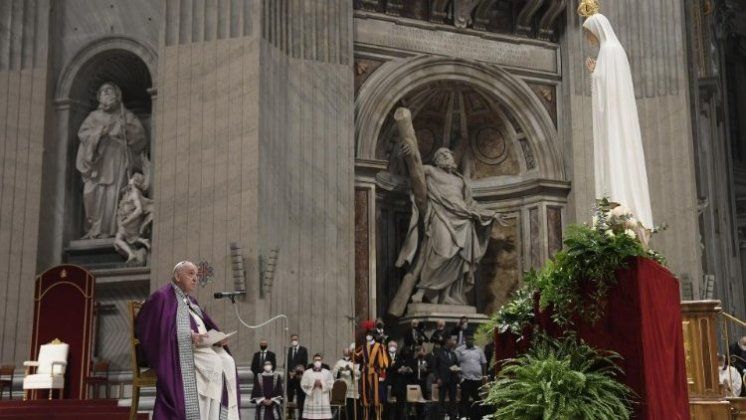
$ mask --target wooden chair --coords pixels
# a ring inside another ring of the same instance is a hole
[[[14,377],[15,365],[2,365],[0,368],[0,400],[2,400],[4,391],[7,386],[9,399],[12,399],[12,391],[13,381]]]
[[[110,398],[109,368],[110,363],[104,359],[93,364],[90,375],[85,378],[86,398],[88,398],[88,391],[91,386],[93,387],[93,399],[97,398],[99,387],[103,385],[105,388],[105,394],[106,400]]]
[[[141,301],[130,301],[129,306],[131,333],[131,344],[130,348],[132,365],[132,399],[130,413],[130,420],[136,420],[141,388],[146,387],[155,387],[157,378],[155,372],[151,369],[147,368],[141,371],[141,367],[145,363],[139,359],[139,341],[136,337],[135,322],[137,315],[142,305]]]
[[[330,403],[332,410],[336,409],[337,414],[335,417],[341,415],[339,414],[345,410],[346,404],[347,385],[345,381],[340,379],[334,381],[331,393],[330,399]]]

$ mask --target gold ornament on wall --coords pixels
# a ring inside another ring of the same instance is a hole
[[[583,17],[587,18],[597,13],[601,10],[597,0],[581,0],[577,10],[578,14]]]

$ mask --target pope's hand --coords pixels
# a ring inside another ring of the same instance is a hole
[[[407,143],[402,143],[401,146],[401,151],[404,156],[410,156],[413,154],[412,147]]]
[[[196,345],[200,345],[207,336],[207,334],[199,334],[192,331],[191,334],[192,342]]]
[[[585,63],[587,68],[591,73],[594,72],[596,65],[596,60],[590,57],[587,57]]]

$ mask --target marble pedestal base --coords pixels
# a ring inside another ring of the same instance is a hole
[[[486,322],[488,320],[488,316],[478,313],[476,307],[468,305],[451,305],[420,303],[411,303],[407,306],[407,310],[404,317],[400,318],[399,324],[408,324],[415,319],[419,320],[420,322],[433,323],[439,320],[445,321],[447,325],[459,323],[458,322],[462,316],[467,316],[470,323],[479,324]]]

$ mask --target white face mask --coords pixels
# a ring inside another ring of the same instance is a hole
[[[265,365],[264,367],[264,371],[268,373],[272,371],[272,366],[270,365]]]
[[[322,364],[322,362],[320,361],[314,361],[314,367],[318,369],[319,368],[321,368]]]
[[[294,346],[298,346],[298,342],[299,344],[298,340],[292,340],[291,342],[291,346],[296,347]]]
[[[367,335],[366,337],[366,341],[370,343],[371,342],[373,342],[373,337],[371,335]]]
[[[388,348],[390,353],[396,353],[397,349],[397,347],[395,346],[391,346]]]

